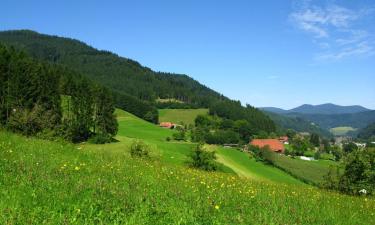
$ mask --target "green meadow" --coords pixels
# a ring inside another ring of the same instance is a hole
[[[274,165],[282,170],[307,183],[318,185],[324,182],[324,176],[328,174],[330,167],[338,164],[332,161],[327,160],[307,161],[302,160],[298,158],[293,158],[283,155],[275,155],[274,160]]]
[[[213,146],[206,146],[217,152],[218,159],[227,169],[222,172],[205,172],[189,168],[186,164],[190,153],[195,144],[187,142],[167,142],[166,137],[171,136],[174,131],[162,128],[142,120],[124,111],[116,110],[119,122],[118,142],[101,145],[84,143],[75,145],[63,142],[56,142],[23,137],[0,130],[0,224],[373,224],[375,213],[375,200],[371,198],[347,196],[323,190],[307,185],[278,169],[255,161],[245,153],[237,150]],[[151,147],[151,159],[139,159],[130,157],[129,148],[134,139],[141,139]]]
[[[164,122],[171,122],[176,123],[178,124],[182,122],[187,125],[191,124],[195,124],[194,123],[195,118],[199,115],[204,115],[208,113],[208,109],[160,109],[159,112],[159,121]]]
[[[333,135],[338,136],[346,135],[348,132],[352,131],[356,131],[357,129],[350,127],[334,127],[336,128],[331,128],[330,131]]]

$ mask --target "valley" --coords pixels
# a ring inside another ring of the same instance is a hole
[[[332,104],[312,105],[305,104],[289,110],[273,107],[258,108],[249,104],[227,97],[186,75],[153,70],[135,61],[105,50],[99,50],[75,39],[43,34],[29,30],[0,31],[0,224],[373,224],[375,204],[375,115],[375,111],[358,105],[342,106]]]

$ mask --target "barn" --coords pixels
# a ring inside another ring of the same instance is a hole
[[[284,153],[285,151],[284,144],[277,139],[253,139],[250,143],[251,145],[256,146],[260,148],[262,148],[267,146],[273,151],[279,153]]]

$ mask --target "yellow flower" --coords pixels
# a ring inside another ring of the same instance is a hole
[[[80,170],[80,169],[77,165],[75,168],[76,171]]]
[[[219,210],[220,207],[217,205],[215,205],[215,209],[218,210]]]

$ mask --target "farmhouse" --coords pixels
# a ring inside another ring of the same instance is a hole
[[[279,137],[279,139],[278,139],[281,143],[285,144],[289,144],[289,140],[288,136],[281,136],[283,137]]]
[[[158,125],[163,128],[171,129],[175,128],[176,125],[170,122],[162,122]]]
[[[250,143],[251,145],[256,146],[262,148],[266,146],[270,146],[269,147],[272,151],[280,153],[284,153],[285,149],[283,143],[281,142],[277,139],[253,139]]]

